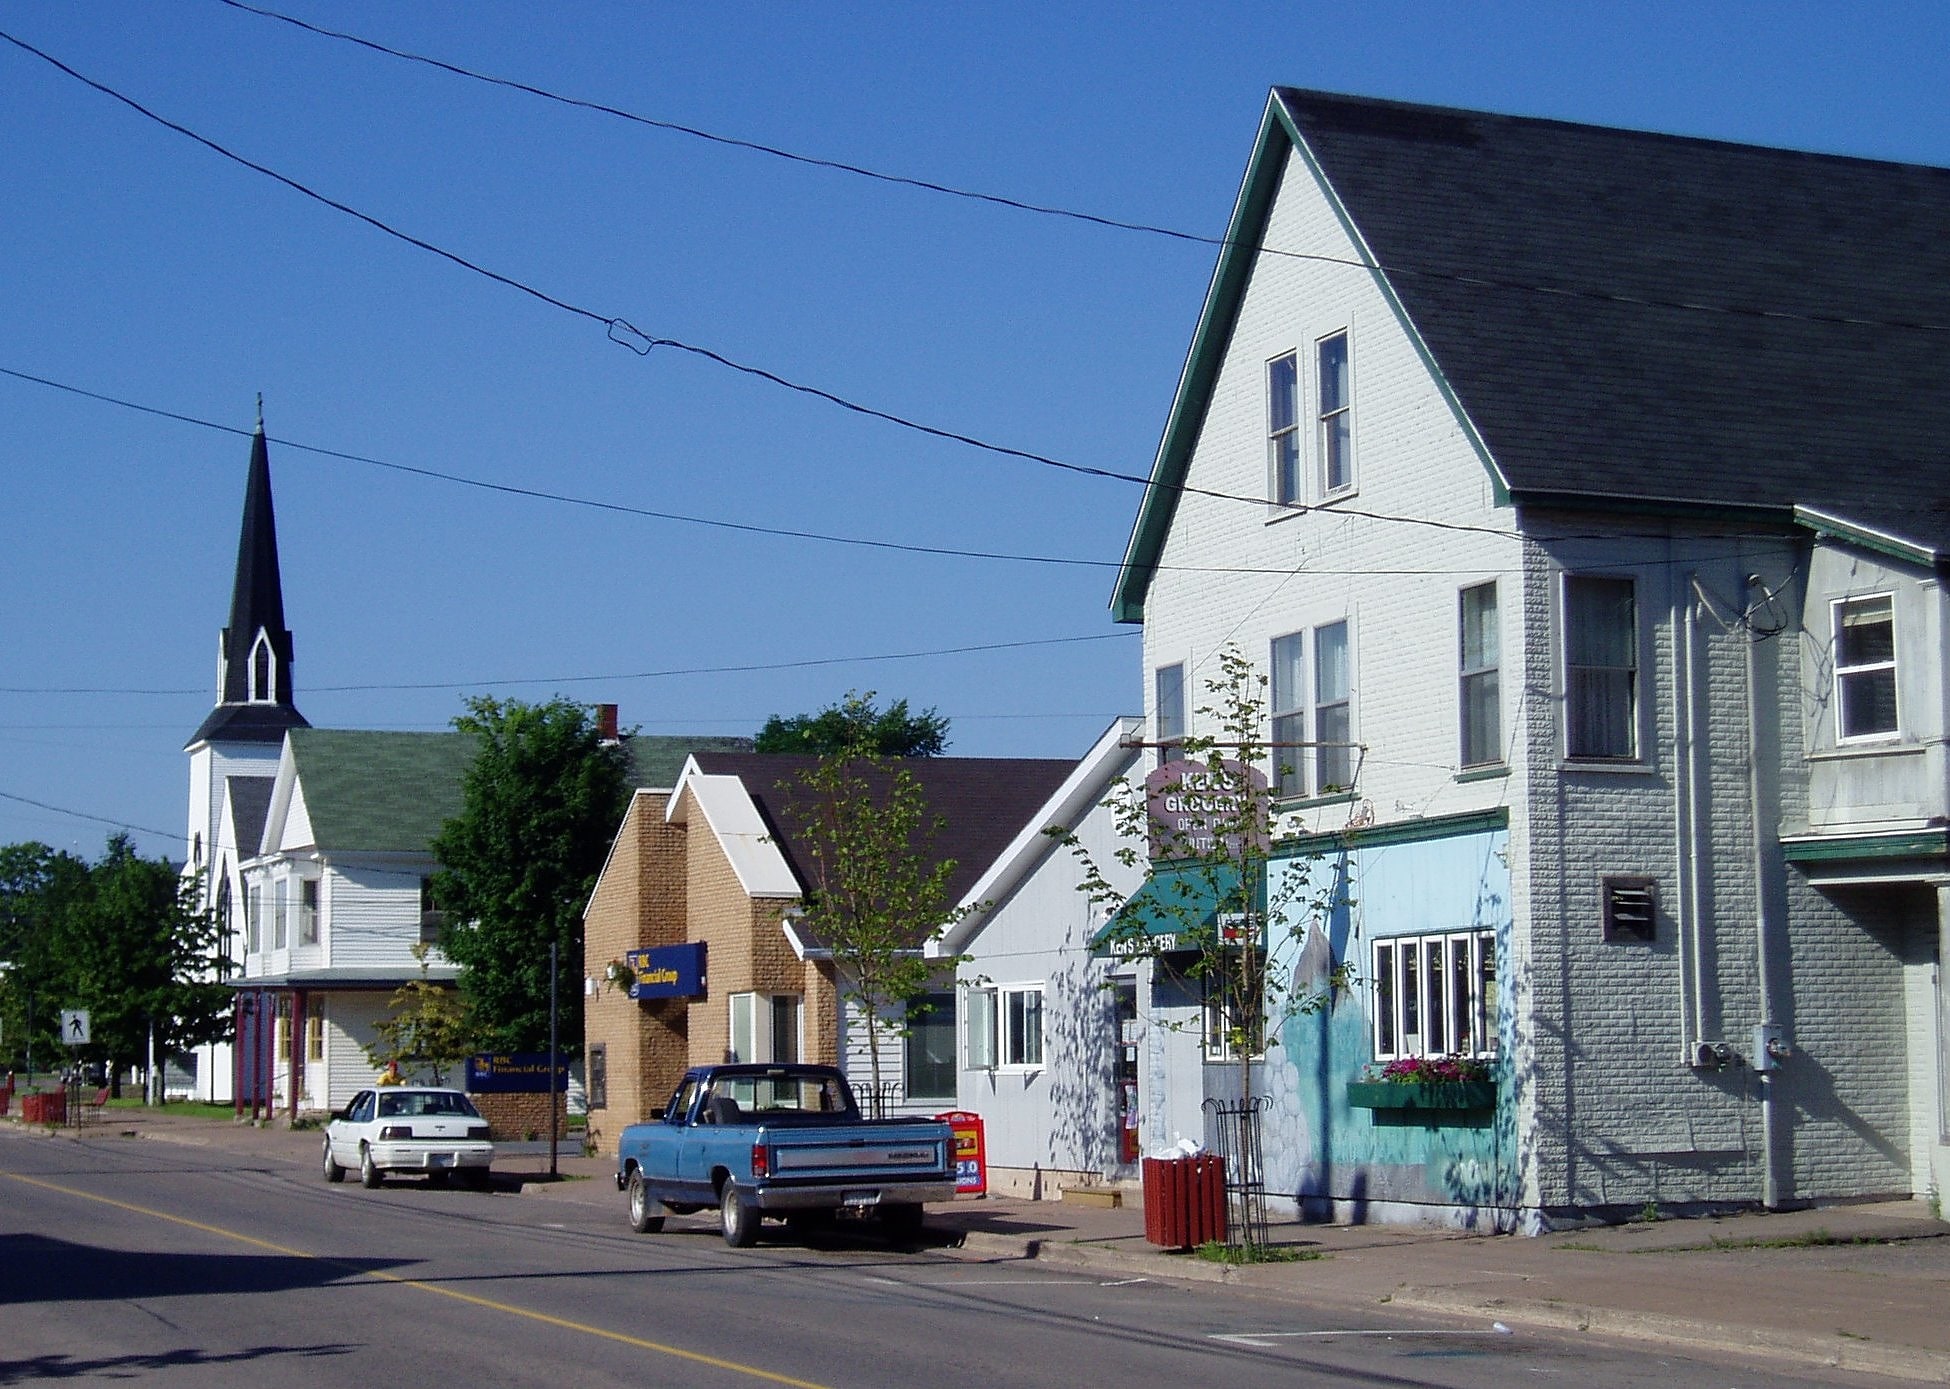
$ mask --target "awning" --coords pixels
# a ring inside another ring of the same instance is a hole
[[[1201,950],[1217,943],[1216,929],[1225,917],[1244,917],[1244,905],[1236,863],[1186,864],[1154,870],[1142,887],[1130,897],[1093,938],[1089,948],[1094,956],[1119,956]],[[1265,904],[1264,876],[1255,885],[1252,908],[1263,915]]]

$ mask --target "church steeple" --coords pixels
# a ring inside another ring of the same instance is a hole
[[[281,579],[268,457],[260,397],[258,423],[253,438],[228,625],[221,631],[216,706],[191,738],[190,745],[205,741],[279,743],[288,728],[309,726],[296,708],[292,684],[293,638],[284,621]]]

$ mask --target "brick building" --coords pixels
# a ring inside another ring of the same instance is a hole
[[[1950,984],[1938,973],[1950,924],[1950,503],[1950,374],[1940,347],[1950,316],[1950,172],[1276,88],[1268,104],[1113,596],[1116,617],[1143,625],[1152,742],[1185,732],[1223,649],[1235,646],[1268,676],[1273,738],[1306,751],[1268,769],[1282,818],[1273,877],[1305,871],[1347,884],[1343,907],[1300,925],[1303,949],[1351,968],[1356,987],[1330,1011],[1289,1020],[1262,1063],[1268,1192],[1309,1212],[1529,1229],[1590,1215],[1941,1191],[1950,1177]],[[1406,1115],[1353,1088],[1376,1062],[1456,1051],[1493,1064],[1495,1098],[1480,1109]],[[1200,1002],[1142,978],[1138,986],[1161,1056],[1188,1125],[1201,1098],[1236,1092],[1238,1061],[1197,1045]]]

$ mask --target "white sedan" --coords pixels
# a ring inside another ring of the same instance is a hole
[[[418,1172],[443,1183],[454,1172],[476,1187],[486,1185],[494,1154],[489,1127],[466,1093],[452,1089],[402,1086],[362,1090],[326,1126],[323,1153],[323,1174],[328,1182],[342,1181],[348,1168],[357,1167],[364,1187],[379,1187],[387,1173]]]

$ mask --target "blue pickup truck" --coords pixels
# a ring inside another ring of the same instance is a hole
[[[628,1194],[629,1223],[640,1234],[662,1230],[666,1211],[683,1215],[716,1206],[725,1241],[736,1248],[752,1245],[765,1218],[782,1218],[802,1232],[829,1223],[839,1214],[873,1215],[896,1233],[912,1234],[921,1227],[924,1202],[952,1200],[956,1183],[955,1142],[948,1124],[930,1119],[864,1119],[844,1076],[834,1067],[808,1064],[729,1064],[695,1068],[685,1075],[659,1118],[625,1127],[618,1141],[617,1186]]]

